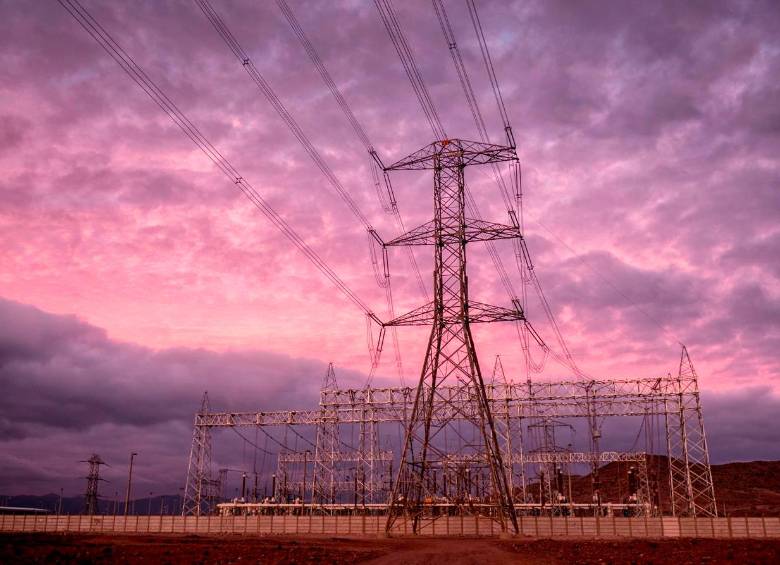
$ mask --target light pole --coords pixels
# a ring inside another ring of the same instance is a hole
[[[61,486],[60,490],[60,494],[59,497],[57,514],[60,515],[62,514],[63,506],[63,489]]]
[[[151,512],[152,500],[153,492],[151,491],[149,492],[148,507],[148,511],[147,515],[150,516],[151,516]]]
[[[135,452],[131,452],[130,457],[128,480],[125,502],[124,516],[128,515],[130,497],[131,493],[131,486],[133,465],[134,457],[139,453]]]

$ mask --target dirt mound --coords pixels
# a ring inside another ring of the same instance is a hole
[[[780,516],[780,461],[756,461],[752,462],[737,462],[711,466],[719,514],[732,516]],[[637,464],[629,462],[612,462],[598,469],[603,501],[622,502],[629,493],[628,476],[629,469]],[[648,475],[652,490],[656,489],[661,508],[666,512],[670,512],[668,458],[664,456],[650,456],[647,463]],[[571,476],[571,489],[573,501],[580,503],[592,502],[592,479],[590,474],[583,476]],[[532,483],[528,488],[535,494],[539,484]],[[564,477],[565,490],[569,488],[569,477]]]

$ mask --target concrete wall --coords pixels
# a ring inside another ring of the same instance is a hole
[[[378,535],[384,532],[385,518],[380,516],[300,516],[288,515],[266,516],[212,516],[192,517],[170,516],[104,516],[0,515],[0,532],[47,532],[157,534],[235,534],[258,535],[278,534],[301,535]],[[697,518],[651,517],[630,518],[618,517],[543,517],[521,516],[519,520],[521,533],[526,536],[541,537],[652,537],[780,538],[780,517]],[[488,518],[472,516],[448,516],[424,523],[420,534],[442,536],[452,535],[483,536],[497,536],[500,531],[498,525]],[[411,535],[411,524],[405,520],[398,519],[393,530],[394,535]]]

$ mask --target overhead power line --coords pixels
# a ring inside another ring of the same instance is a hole
[[[390,0],[375,0],[375,4],[384,25],[403,66],[408,78],[419,101],[424,114],[433,132],[436,139],[441,140],[446,139],[446,134],[439,118],[438,113],[414,59],[413,53],[407,41]]]
[[[390,0],[375,0],[375,4],[390,39],[394,46],[431,128],[436,139],[446,139],[446,134],[437,111],[415,59],[406,39],[397,16]],[[486,248],[500,280],[511,300],[515,300],[517,294],[495,246],[492,242],[486,242]],[[471,216],[478,220],[482,219],[478,206],[471,192],[467,186],[466,191],[467,207]]]
[[[176,105],[148,76],[88,11],[76,0],[58,0],[63,7],[81,26],[119,65],[123,70],[171,119],[182,131],[244,194],[289,241],[294,245],[317,267],[319,271],[353,303],[375,322],[381,324],[380,320],[357,294],[353,292],[317,252],[312,249],[303,239],[217,149],[181,110]]]
[[[483,59],[489,78],[499,111],[510,145],[515,146],[514,140],[511,134],[511,126],[506,108],[496,75],[494,66],[488,48],[484,33],[474,0],[466,0],[473,26],[475,30]]]
[[[406,233],[406,228],[399,211],[389,178],[382,170],[381,178],[377,171],[377,167],[381,162],[373,145],[363,126],[357,118],[324,64],[317,50],[305,33],[294,13],[285,0],[277,0],[278,5],[294,34],[301,44],[334,98],[358,138],[371,156],[370,165],[372,170],[373,178],[382,207],[393,215],[400,233]],[[422,278],[417,262],[411,249],[407,249],[410,264],[413,270],[421,292],[428,302],[428,293]],[[383,179],[386,189],[386,196],[380,187]]]
[[[386,260],[383,260],[384,272],[380,276],[373,245],[375,240],[382,244],[381,239],[316,148],[311,142],[270,85],[261,74],[243,47],[225,22],[212,6],[208,0],[195,0],[195,2],[264,96],[272,106],[334,189],[366,229],[369,236],[369,248],[372,265],[380,287],[384,288],[389,319],[395,318],[395,312],[389,272]],[[335,93],[339,105],[346,110],[348,119],[361,140],[368,140],[367,136],[322,64],[312,45],[307,40],[304,46],[320,71],[325,73],[326,81],[331,91]],[[399,374],[403,380],[403,370],[395,327],[393,333],[396,362]],[[371,362],[370,375],[376,370],[381,352],[381,346],[373,353],[369,347]],[[295,35],[303,33],[299,26],[294,26]],[[279,3],[284,13],[286,5]],[[291,13],[288,7],[286,12]]]
[[[456,41],[455,36],[442,0],[432,0],[434,8],[460,82],[465,97],[479,134],[480,140],[486,143],[492,143],[469,76]],[[498,163],[492,163],[491,167],[495,181],[499,189],[510,217],[512,217],[514,210],[513,200],[506,185]]]
[[[279,98],[270,85],[260,73],[247,53],[222,19],[207,0],[194,0],[220,36],[239,61],[265,97],[305,150],[309,156],[354,215],[363,225],[369,231],[373,230],[371,224],[325,161]]]

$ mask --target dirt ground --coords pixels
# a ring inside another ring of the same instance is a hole
[[[46,534],[0,534],[0,564],[60,563],[233,564],[242,563],[417,564],[432,565],[528,563],[564,563],[601,564],[620,563],[685,565],[702,563],[769,564],[780,563],[780,540],[629,540],[625,541],[524,539],[503,540],[484,538],[415,538],[379,539],[260,537],[54,535]]]

